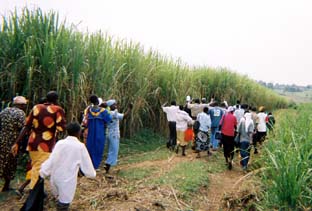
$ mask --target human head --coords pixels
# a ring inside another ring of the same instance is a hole
[[[204,107],[203,110],[204,113],[208,113],[209,110],[208,107]]]
[[[116,108],[116,100],[114,99],[110,99],[112,100],[108,100],[106,103],[108,107],[110,107],[111,110],[115,110]]]
[[[226,108],[226,105],[223,101],[220,106],[223,108]]]
[[[206,98],[202,98],[201,101],[202,103],[206,103],[207,102]]]
[[[19,108],[23,110],[24,110],[26,109],[27,101],[25,97],[21,96],[17,96],[13,98],[13,104],[14,106]]]
[[[235,109],[233,106],[229,106],[227,110],[227,112],[232,113],[236,110]]]
[[[191,102],[191,97],[189,96],[186,97],[186,102]]]
[[[95,95],[91,95],[89,99],[92,104],[94,105],[98,105],[99,103],[98,97]]]
[[[174,99],[172,102],[171,100],[171,105],[176,106],[176,101]]]
[[[260,106],[259,108],[259,112],[264,112],[265,111],[265,107],[264,106]]]
[[[79,124],[76,122],[72,122],[68,124],[67,123],[66,129],[69,136],[74,136],[78,138],[79,136],[80,138],[81,129],[80,124]]]
[[[179,109],[181,110],[185,110],[184,109],[183,105],[179,105]]]
[[[195,98],[197,99],[194,99],[194,102],[198,104],[200,103],[200,102],[199,98]]]
[[[47,102],[47,101],[46,97],[41,97],[38,102],[39,104],[43,104]]]
[[[58,95],[56,91],[50,91],[47,93],[46,100],[47,102],[51,103],[56,104],[58,99]]]

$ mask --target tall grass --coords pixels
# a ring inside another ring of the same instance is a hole
[[[278,127],[275,132],[275,136],[270,139],[266,149],[265,160],[266,169],[263,176],[266,200],[264,200],[265,209],[294,210],[312,210],[312,120],[312,105],[302,105],[297,111],[293,110],[284,111],[280,117]]]
[[[45,13],[38,9],[31,10],[24,8],[20,14],[15,10],[9,17],[3,17],[0,32],[0,98],[8,101],[18,93],[24,95],[34,103],[52,89],[57,90],[60,95],[60,103],[65,108],[68,120],[78,119],[80,113],[86,106],[88,97],[92,92],[105,99],[116,98],[120,104],[120,111],[124,110],[129,102],[133,102],[134,106],[131,117],[123,122],[123,134],[131,134],[144,126],[160,131],[165,127],[165,117],[159,106],[176,98],[178,103],[184,103],[186,95],[209,98],[213,96],[220,100],[226,99],[231,105],[238,99],[254,105],[265,105],[268,109],[285,107],[288,103],[285,99],[275,94],[271,91],[257,84],[251,79],[225,69],[214,69],[207,67],[190,67],[180,61],[167,58],[152,50],[146,52],[140,44],[116,39],[106,34],[99,32],[91,34],[79,32],[64,22],[60,21],[56,12]]]

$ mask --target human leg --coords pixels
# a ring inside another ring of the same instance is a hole
[[[218,145],[219,145],[218,141],[215,137],[216,131],[217,133],[217,128],[213,127],[211,129],[211,136],[210,138],[213,150],[217,150],[218,149]]]
[[[241,160],[242,158],[241,163],[244,169],[246,169],[248,164],[250,153],[250,146],[249,142],[244,141],[240,143],[240,148]]]
[[[32,162],[31,179],[30,185],[30,189],[33,189],[39,177],[39,173],[41,166],[42,163],[49,158],[50,153],[46,152],[34,151],[30,151],[29,154]]]

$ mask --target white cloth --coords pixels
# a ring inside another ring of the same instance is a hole
[[[240,123],[240,121],[244,116],[244,111],[245,113],[244,109],[238,108],[240,109],[236,109],[234,113],[235,118],[236,116],[237,122],[238,123]]]
[[[251,124],[254,128],[254,124],[252,118],[252,114],[251,113],[247,113],[243,116],[246,117],[241,119],[245,119],[245,130],[247,134],[249,132],[249,128]]]
[[[176,130],[181,131],[185,131],[187,128],[187,124],[192,122],[192,118],[188,115],[188,113],[182,110],[179,110],[177,113],[176,126]]]
[[[210,127],[211,127],[211,120],[210,115],[206,114],[208,113],[202,112],[198,114],[197,117],[198,122],[199,120],[200,126],[199,130],[206,132],[208,132]]]
[[[260,132],[266,132],[266,119],[267,115],[263,112],[261,112],[257,114],[258,120],[257,130]]]
[[[54,195],[58,197],[58,200],[62,203],[71,203],[74,197],[77,183],[77,178],[79,167],[86,177],[94,178],[96,175],[94,168],[87,150],[84,144],[79,141],[75,136],[69,136],[64,139],[57,142],[50,156],[41,166],[40,172],[40,176],[44,178],[50,176],[51,189]]]
[[[176,106],[171,105],[171,106],[162,107],[163,111],[167,114],[167,118],[168,122],[176,122],[176,114],[179,109],[179,108],[180,107]]]

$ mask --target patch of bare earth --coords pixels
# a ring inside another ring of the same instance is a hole
[[[96,179],[88,179],[84,177],[78,178],[78,183],[75,197],[70,210],[106,211],[121,211],[125,210],[129,211],[188,210],[193,210],[194,206],[198,210],[206,211],[227,210],[236,210],[231,208],[237,205],[235,200],[240,188],[246,182],[245,174],[241,171],[239,166],[235,166],[232,171],[225,170],[223,173],[209,174],[209,186],[200,188],[193,198],[186,201],[180,198],[178,193],[170,184],[164,185],[156,185],[149,182],[151,179],[160,177],[170,170],[178,163],[184,161],[191,161],[195,160],[195,155],[190,153],[185,157],[174,154],[166,160],[146,161],[138,163],[128,164],[122,165],[112,169],[111,174],[105,174],[104,169],[100,169],[97,173]],[[129,181],[118,176],[119,171],[135,168],[149,168],[152,167],[157,170],[152,175],[142,179],[134,181]],[[0,203],[1,210],[19,210],[25,200],[27,195],[21,200],[17,197],[13,195],[6,200]],[[55,201],[49,193],[48,199],[45,204],[45,210],[55,210]],[[50,193],[48,181],[46,181],[47,192]]]

